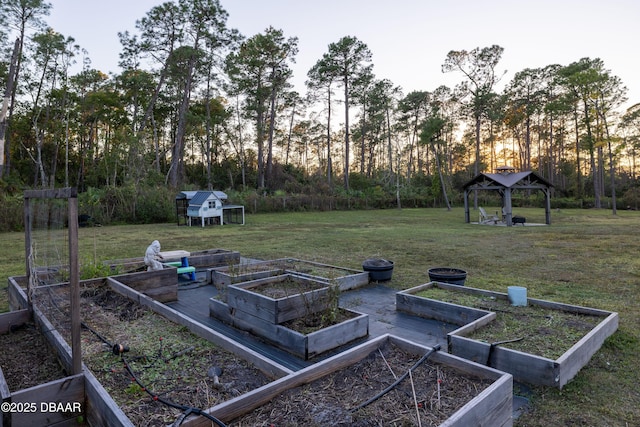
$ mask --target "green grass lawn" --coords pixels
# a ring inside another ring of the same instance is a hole
[[[417,209],[248,215],[245,226],[179,227],[173,224],[80,228],[80,261],[84,270],[89,272],[99,261],[142,256],[148,244],[156,238],[161,242],[163,250],[183,249],[192,251],[217,248],[239,251],[242,256],[266,259],[293,257],[361,270],[362,261],[371,257],[382,257],[396,262],[390,285],[400,290],[429,282],[427,271],[430,267],[447,266],[465,269],[469,274],[465,285],[503,292],[512,284],[527,287],[529,297],[615,311],[621,316],[619,329],[573,380],[560,391],[549,388],[533,388],[531,398],[533,410],[515,421],[516,426],[640,426],[640,292],[640,212],[624,211],[613,217],[611,211],[581,210],[552,211],[552,226],[530,227],[500,227],[465,224],[463,210],[459,208],[450,211],[439,209]],[[0,237],[0,277],[24,274],[24,233],[2,233]],[[513,213],[526,217],[528,222],[544,223],[543,209],[518,209]],[[472,220],[477,220],[477,211],[472,211]],[[5,295],[0,303],[7,308]],[[486,207],[488,213],[496,208]]]

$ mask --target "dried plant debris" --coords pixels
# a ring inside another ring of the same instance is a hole
[[[55,354],[44,337],[31,321],[21,325],[17,325],[9,332],[0,336],[0,346],[3,350],[0,354],[0,366],[9,390],[14,392],[66,377],[67,375],[58,360]]]
[[[436,426],[441,424],[491,384],[488,380],[461,373],[449,367],[427,361],[415,368],[398,386],[366,406],[358,408],[363,404],[383,391],[409,370],[423,356],[409,353],[392,344],[388,343],[359,362],[305,385],[288,390],[252,412],[231,422],[232,426],[328,426],[406,426],[411,425]]]
[[[172,423],[182,415],[185,407],[206,409],[259,387],[271,381],[266,375],[233,354],[193,334],[186,327],[178,325],[116,293],[106,286],[96,286],[83,288],[81,300],[83,326],[82,337],[82,352],[84,361],[118,405],[136,426],[165,426]],[[49,292],[48,298],[40,297],[39,304],[57,328],[66,329],[68,304],[62,294]],[[175,403],[175,407],[165,402]]]

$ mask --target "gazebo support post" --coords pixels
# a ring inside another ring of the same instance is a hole
[[[548,189],[544,190],[545,196],[545,220],[547,225],[551,225],[551,214],[550,216],[551,210],[550,192]]]
[[[470,223],[470,219],[469,204],[468,197],[469,193],[466,189],[464,192],[464,203],[465,221],[466,223]]]
[[[503,213],[505,217],[506,223],[507,226],[511,226],[513,225],[512,218],[512,207],[511,188],[505,188],[504,195],[504,211]]]

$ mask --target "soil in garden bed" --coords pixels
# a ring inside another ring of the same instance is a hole
[[[205,409],[259,387],[272,381],[261,372],[233,354],[189,332],[187,328],[176,324],[104,286],[84,287],[81,293],[82,319],[85,326],[82,333],[82,346],[83,360],[135,426],[167,426],[181,417],[182,411],[163,404],[162,400],[200,409]],[[56,328],[65,329],[68,324],[66,320],[68,305],[57,293],[49,292],[49,298],[39,298],[39,303]],[[126,352],[116,355],[112,349],[116,343],[128,348]]]
[[[427,361],[416,368],[396,387],[370,404],[358,409],[364,403],[376,396],[409,370],[422,357],[404,351],[393,344],[387,343],[361,361],[305,385],[288,390],[264,405],[228,424],[234,426],[276,425],[280,426],[367,426],[392,425],[399,426],[418,425],[418,415],[422,426],[438,426],[493,382],[463,374],[454,369]]]
[[[421,291],[416,295],[432,299],[495,312],[496,319],[466,337],[490,343],[514,340],[500,345],[504,347],[556,360],[604,319],[602,317],[547,308],[534,305],[522,306],[512,306],[507,299],[493,297],[465,292],[457,292],[435,287]]]
[[[328,286],[324,284],[297,280],[290,277],[287,277],[282,280],[271,282],[255,286],[248,287],[244,289],[275,299],[285,298],[322,288]]]
[[[353,274],[356,272],[338,267],[313,263],[300,260],[289,259],[291,260],[277,260],[269,262],[262,262],[244,265],[228,272],[231,274],[235,273],[236,275],[262,271],[275,270],[285,270],[291,272],[302,273],[307,275],[314,276],[330,280]]]
[[[16,329],[15,331],[0,335],[0,347],[4,350],[0,351],[0,365],[10,391],[14,392],[31,387],[66,377],[66,373],[58,361],[53,351],[42,334],[36,328],[34,322],[28,322]]]
[[[282,326],[305,335],[349,320],[359,316],[360,314],[340,308],[331,308],[326,310],[314,313],[308,314],[302,317],[290,320],[282,323]]]

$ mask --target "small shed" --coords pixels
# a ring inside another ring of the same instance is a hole
[[[221,192],[211,191],[198,191],[193,196],[189,202],[187,213],[190,226],[193,218],[200,218],[203,227],[206,221],[212,222],[216,217],[222,225],[222,209],[223,201],[219,196]]]
[[[177,225],[190,225],[190,219],[188,213],[189,206],[192,200],[196,194],[202,191],[181,191],[176,197],[176,213]],[[228,199],[227,194],[221,191],[207,191],[203,193],[212,193],[223,203]]]
[[[244,214],[244,206],[226,204],[228,197],[223,191],[183,191],[176,196],[176,213],[178,225],[183,221],[185,225],[192,225],[195,218],[200,218],[200,223],[203,228],[205,224],[217,224],[234,223],[244,225],[245,221]]]
[[[497,169],[495,173],[481,173],[468,182],[464,186],[464,196],[465,222],[470,223],[469,201],[468,201],[470,192],[478,190],[491,190],[498,191],[502,198],[503,204],[503,213],[507,226],[513,226],[512,209],[512,200],[511,195],[513,190],[541,190],[545,195],[545,221],[548,226],[551,222],[550,216],[551,206],[550,201],[552,184],[542,177],[533,171],[517,172],[511,167],[505,166]]]

